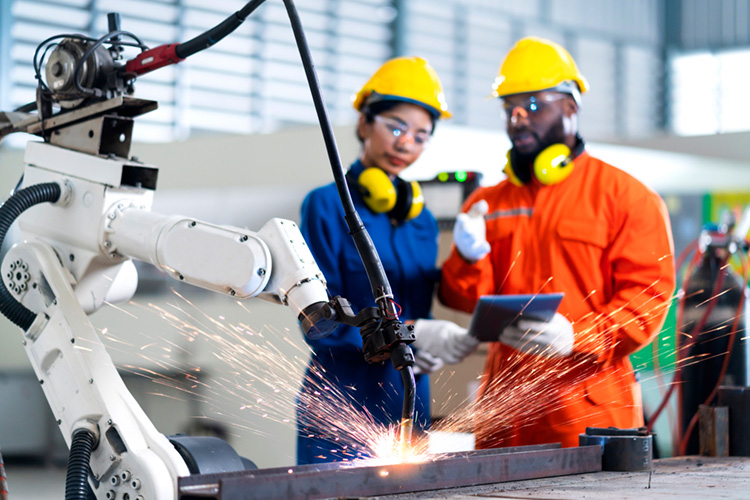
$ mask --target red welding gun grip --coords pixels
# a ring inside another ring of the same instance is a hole
[[[125,64],[125,72],[130,74],[141,75],[171,64],[175,64],[185,59],[176,56],[176,49],[179,44],[166,44],[142,52],[136,57]]]

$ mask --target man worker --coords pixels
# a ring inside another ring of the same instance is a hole
[[[675,287],[673,247],[667,209],[657,194],[626,173],[588,154],[578,131],[577,117],[582,95],[589,87],[569,53],[559,44],[531,36],[521,40],[508,52],[494,84],[494,95],[502,100],[512,149],[507,153],[506,179],[493,187],[480,188],[468,198],[454,228],[454,250],[444,264],[439,298],[450,307],[471,313],[481,295],[565,292],[557,314],[548,322],[520,318],[500,332],[498,342],[490,342],[480,395],[480,408],[474,421],[478,449],[559,442],[565,447],[578,446],[578,435],[588,427],[634,428],[644,424],[640,390],[628,356],[648,343],[661,330]],[[496,387],[512,388],[523,401],[510,402]],[[502,418],[502,404],[517,408],[511,421]],[[535,393],[523,394],[523,387],[532,387]],[[524,383],[502,383],[515,377]]]

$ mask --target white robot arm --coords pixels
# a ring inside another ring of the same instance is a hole
[[[41,203],[24,210],[18,219],[23,242],[11,248],[2,263],[2,276],[13,307],[28,310],[33,321],[24,328],[24,345],[56,419],[72,453],[78,445],[90,454],[79,470],[99,498],[176,499],[177,477],[190,474],[185,461],[166,437],[158,432],[128,391],[86,315],[105,303],[130,299],[138,283],[132,258],[152,263],[176,279],[238,298],[258,297],[289,306],[299,318],[306,309],[329,301],[324,279],[295,223],[273,218],[257,233],[229,226],[217,226],[185,217],[156,214],[149,211],[155,186],[156,169],[123,158],[95,156],[44,143],[28,143],[23,186],[59,185],[60,197],[53,203]]]

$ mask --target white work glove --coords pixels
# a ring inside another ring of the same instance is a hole
[[[574,338],[574,332],[571,324],[561,313],[556,313],[552,319],[548,322],[526,319],[521,319],[515,324],[508,326],[502,331],[499,340],[503,343],[523,352],[548,356],[568,356],[573,352]]]
[[[455,245],[462,257],[471,262],[475,262],[484,258],[490,251],[490,246],[486,239],[486,224],[483,216],[488,213],[488,204],[486,200],[480,200],[471,206],[468,212],[458,214],[454,227],[453,236]]]
[[[413,326],[416,339],[412,345],[420,351],[424,351],[448,364],[457,364],[477,348],[479,341],[468,334],[467,330],[450,321],[440,320],[418,319]]]
[[[441,369],[444,365],[444,361],[441,359],[432,355],[425,350],[420,349],[414,352],[415,359],[414,374],[429,374]]]

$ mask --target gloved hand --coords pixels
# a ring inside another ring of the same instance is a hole
[[[419,349],[414,352],[415,359],[414,374],[429,374],[440,369],[444,366],[443,360],[432,355],[425,350]]]
[[[424,351],[446,363],[453,364],[458,363],[475,350],[479,346],[479,341],[468,334],[467,330],[450,321],[440,320],[419,319],[415,321],[414,328],[416,339],[413,344],[419,351]]]
[[[486,200],[480,200],[471,206],[468,212],[458,214],[454,227],[453,236],[455,245],[462,257],[469,261],[474,262],[481,260],[490,252],[490,246],[486,239],[486,224],[483,216],[488,212],[488,204]]]
[[[525,319],[521,319],[516,324],[508,326],[502,332],[499,341],[525,353],[530,353],[548,356],[568,356],[573,352],[574,338],[574,332],[571,324],[561,313],[557,313],[549,322]]]

